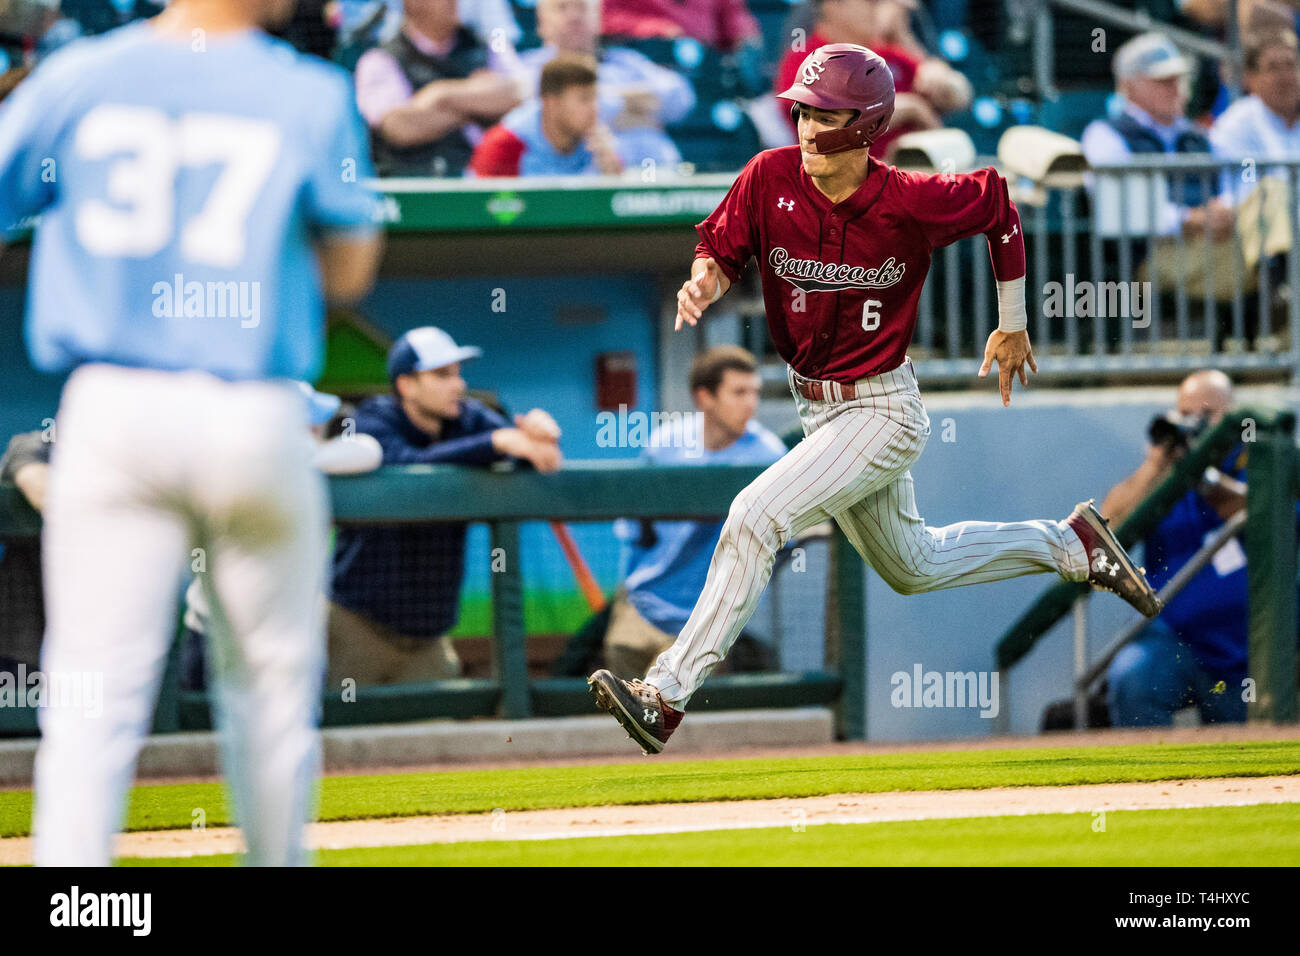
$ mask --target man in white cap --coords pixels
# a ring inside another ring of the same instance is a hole
[[[464,565],[465,524],[436,523],[399,526],[352,526],[339,528],[334,558],[327,687],[336,692],[342,680],[353,679],[359,687],[459,677],[461,664],[446,634],[456,624]],[[468,398],[460,364],[483,354],[476,346],[458,346],[446,332],[429,325],[406,332],[389,351],[387,371],[394,392],[365,400],[356,411],[356,432],[374,436],[383,449],[383,465],[428,464],[487,465],[510,458],[526,462],[542,472],[557,471],[561,461],[558,426],[550,415],[539,408],[515,417],[513,424],[478,400]]]
[[[1211,142],[1204,132],[1186,116],[1188,77],[1194,66],[1164,34],[1152,31],[1132,38],[1117,50],[1111,63],[1122,104],[1117,114],[1092,121],[1084,131],[1080,144],[1090,167],[1126,164],[1137,154],[1213,154]],[[1149,232],[1164,236],[1180,232],[1189,237],[1207,234],[1214,239],[1228,238],[1234,225],[1234,211],[1218,194],[1222,191],[1213,176],[1207,180],[1196,173],[1169,177],[1168,200],[1161,205]],[[1113,208],[1118,221],[1118,182],[1104,179],[1100,185],[1117,187],[1113,196],[1108,189],[1098,189],[1097,206]]]

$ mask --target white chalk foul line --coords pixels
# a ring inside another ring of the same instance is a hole
[[[496,842],[517,842],[596,838],[760,829],[788,829],[835,825],[856,825],[952,819],[973,819],[1093,813],[1103,811],[1107,813],[1149,810],[1178,810],[1294,803],[1295,801],[1279,799],[1177,804],[1157,807],[1130,805],[1098,807],[1094,806],[1059,809],[1019,809],[1001,813],[973,812],[938,813],[923,815],[911,814],[859,816],[829,819],[793,818],[789,815],[782,819],[751,821],[733,821],[710,824],[605,827],[596,829],[572,831],[556,831],[510,835],[506,829],[488,839],[476,838],[443,842],[454,844]],[[320,846],[315,849],[337,849],[362,848],[361,843],[348,846]],[[374,848],[399,844],[375,843],[365,845]]]

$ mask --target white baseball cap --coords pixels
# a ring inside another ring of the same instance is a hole
[[[458,346],[449,334],[436,327],[428,326],[412,329],[401,336],[389,351],[387,369],[390,381],[395,381],[399,375],[441,368],[468,359],[480,357],[483,351],[475,346]]]
[[[1153,31],[1138,35],[1125,43],[1116,51],[1112,63],[1113,72],[1116,78],[1121,80],[1136,76],[1142,76],[1153,79],[1163,79],[1190,74],[1194,67],[1192,61],[1182,55],[1178,49],[1168,37],[1160,32]]]

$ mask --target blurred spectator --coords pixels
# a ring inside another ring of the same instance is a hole
[[[599,122],[597,102],[597,68],[594,58],[573,54],[560,54],[545,65],[541,72],[539,102],[526,104],[509,113],[502,122],[487,132],[476,148],[470,163],[470,172],[477,177],[503,177],[549,175],[616,175],[624,169],[617,143],[608,129]]]
[[[537,32],[545,45],[519,55],[525,70],[532,78],[532,88],[537,91],[542,67],[560,52],[596,57],[601,122],[611,128],[619,141],[621,153],[627,161],[638,165],[647,158],[660,165],[670,166],[680,161],[680,154],[662,127],[682,120],[696,103],[690,82],[680,73],[659,65],[642,54],[623,46],[608,46],[599,44],[600,0],[539,0],[537,7]]]
[[[925,59],[930,55],[911,30],[911,14],[918,9],[917,0],[877,0],[873,21],[874,25],[873,40],[880,45],[901,49],[908,52],[918,59]]]
[[[505,47],[516,48],[524,35],[508,0],[457,0],[457,14],[459,21],[494,50],[500,51]],[[399,31],[403,15],[402,0],[330,0],[340,7],[340,30],[351,31],[377,20],[375,31],[382,42],[392,38]]]
[[[341,16],[338,0],[296,0],[292,17],[283,27],[270,31],[273,35],[283,39],[301,52],[328,60],[332,59],[338,39]]]
[[[1288,30],[1250,36],[1243,46],[1245,88],[1250,94],[1228,107],[1211,128],[1209,138],[1216,152],[1226,157],[1264,159],[1300,159],[1300,58],[1295,31]]]
[[[41,642],[45,623],[43,604],[40,539],[36,537],[28,539],[15,539],[0,543],[0,671],[16,675],[20,664],[30,672],[38,668]],[[36,431],[14,435],[0,460],[0,484],[17,488],[34,510],[42,512],[49,473],[49,463],[53,445],[46,433]]]
[[[1118,115],[1094,120],[1085,129],[1080,143],[1089,166],[1123,165],[1135,154],[1175,153],[1211,155],[1211,140],[1185,114],[1188,93],[1186,79],[1193,66],[1162,33],[1148,32],[1130,40],[1117,49],[1111,62],[1122,104]],[[1207,235],[1216,241],[1230,237],[1236,221],[1232,206],[1220,196],[1222,185],[1206,190],[1207,183],[1198,173],[1167,177],[1168,195],[1157,202],[1157,220],[1152,228],[1144,230],[1164,237],[1181,231],[1186,237]],[[1119,234],[1121,217],[1136,215],[1148,218],[1147,206],[1117,177],[1104,177],[1092,184],[1099,231],[1109,235]],[[1148,182],[1148,176],[1135,177],[1137,186]]]
[[[1289,4],[1280,0],[1236,0],[1238,29],[1243,36],[1253,32],[1269,31],[1281,28],[1293,28],[1296,20],[1295,4]],[[1229,7],[1229,0],[1177,0],[1179,14],[1212,31],[1226,31]]]
[[[407,175],[461,176],[473,151],[471,136],[478,136],[477,124],[493,124],[521,101],[519,76],[510,72],[518,63],[507,54],[489,47],[458,20],[455,0],[404,0],[405,18],[396,37],[362,55],[356,67],[357,106],[372,130],[375,165],[380,176]]]
[[[743,46],[761,46],[760,26],[748,9],[744,0],[604,0],[601,32],[605,35],[644,38],[658,37],[671,38],[682,36],[692,37],[707,46],[726,52],[732,52]]]
[[[339,528],[334,555],[332,600],[329,618],[329,685],[335,688],[348,677],[362,685],[377,685],[455,677],[461,673],[460,661],[446,633],[456,625],[464,567],[465,523],[426,523],[401,526],[350,526]],[[356,431],[374,436],[383,448],[383,465],[430,464],[488,465],[514,457],[544,472],[553,472],[560,466],[559,430],[551,416],[538,408],[514,419],[514,425],[479,401],[466,398],[466,385],[460,373],[461,362],[482,355],[477,347],[460,347],[441,329],[426,326],[409,331],[394,344],[388,355],[388,372],[394,393],[365,400],[356,411]]]
[[[381,465],[383,452],[374,436],[345,430],[344,423],[355,415],[355,409],[342,403],[337,396],[318,392],[305,382],[298,382],[309,408],[308,417],[313,438],[316,442],[314,465],[324,474],[357,474],[375,470]],[[182,621],[185,629],[181,640],[179,684],[182,690],[202,690],[206,688],[207,657],[234,646],[233,639],[212,641],[220,635],[212,629],[222,626],[225,617],[212,615],[209,595],[203,584],[210,581],[205,568],[194,577],[185,593]]]
[[[897,10],[907,12],[912,6],[893,0],[812,0],[814,20],[811,34],[797,47],[787,53],[777,68],[773,92],[780,94],[798,82],[800,68],[806,56],[821,46],[832,43],[854,43],[871,48],[885,60],[894,76],[896,93],[895,108],[888,130],[876,139],[869,151],[875,157],[886,158],[895,139],[908,132],[941,127],[943,114],[966,108],[971,101],[972,91],[969,81],[941,59],[916,52],[919,47],[903,46],[889,41],[899,38]],[[792,135],[797,135],[795,123],[789,111],[782,108]]]
[[[1108,671],[1110,717],[1114,726],[1169,725],[1175,711],[1195,703],[1205,723],[1243,721],[1246,715],[1241,682],[1246,677],[1248,601],[1246,556],[1239,536],[1230,541],[1113,660]],[[1204,370],[1188,376],[1178,388],[1176,408],[1153,423],[1147,456],[1138,469],[1108,493],[1100,509],[1113,525],[1125,520],[1145,497],[1163,481],[1197,436],[1220,421],[1233,404],[1232,384],[1220,370]],[[1216,470],[1207,471],[1201,485],[1180,499],[1145,540],[1145,561],[1152,586],[1160,590],[1223,523],[1246,505],[1247,445],[1238,443]]]
[[[1236,0],[1238,35],[1244,39],[1251,34],[1297,29],[1296,3],[1279,0]],[[1195,93],[1191,115],[1217,117],[1231,105],[1233,99],[1228,86],[1235,71],[1234,63],[1227,61],[1221,63],[1204,60],[1199,66],[1195,81]],[[1229,39],[1228,22],[1229,0],[1177,0],[1179,17],[1174,22],[1185,20],[1192,29],[1198,28],[1209,38],[1227,44]],[[1243,79],[1237,76],[1239,86]]]
[[[721,521],[620,522],[621,535],[632,542],[633,554],[629,572],[610,609],[610,620],[604,639],[605,662],[609,669],[624,679],[642,678],[656,657],[673,644],[699,598],[722,527]],[[761,382],[754,357],[741,347],[727,345],[712,348],[696,357],[690,373],[691,394],[698,413],[661,427],[649,440],[640,460],[658,465],[749,464],[769,465],[783,456],[787,448],[776,435],[755,421]],[[749,658],[763,657],[762,646],[746,636],[746,643],[756,650]]]

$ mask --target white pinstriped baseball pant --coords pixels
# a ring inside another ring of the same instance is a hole
[[[776,553],[794,536],[810,526],[833,518],[859,553],[896,592],[910,594],[1052,571],[1070,580],[1085,580],[1089,571],[1086,553],[1076,534],[1062,522],[1043,520],[1015,522],[962,522],[939,528],[927,527],[917,512],[910,468],[919,457],[931,430],[910,360],[895,370],[858,381],[855,399],[839,400],[839,387],[828,382],[828,401],[811,402],[794,391],[805,439],[745,488],[733,502],[716,547],[700,599],[674,645],[660,656],[644,679],[679,711],[723,657],[753,613],[772,572]]]

